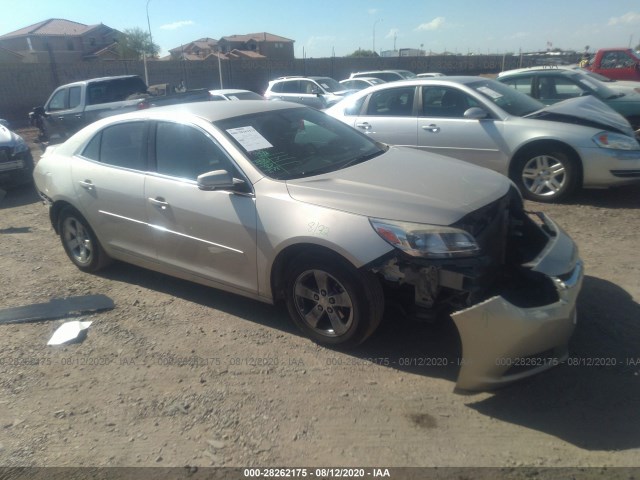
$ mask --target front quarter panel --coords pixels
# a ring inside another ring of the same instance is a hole
[[[258,284],[260,296],[269,298],[273,296],[271,285],[271,272],[278,255],[287,253],[289,248],[320,247],[328,249],[343,257],[355,267],[359,268],[394,249],[376,234],[369,222],[368,217],[297,201],[289,196],[285,182],[264,179],[256,184],[257,230],[257,242]]]

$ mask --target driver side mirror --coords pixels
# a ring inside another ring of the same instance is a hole
[[[487,113],[484,109],[477,107],[473,107],[468,109],[464,112],[463,117],[466,119],[470,119],[479,120],[483,119],[488,118],[488,111]]]
[[[244,180],[234,178],[227,170],[214,170],[216,171],[207,172],[202,174],[197,177],[197,185],[200,190],[208,191],[223,190],[230,190],[234,191],[238,186],[245,184]]]

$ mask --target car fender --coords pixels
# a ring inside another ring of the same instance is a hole
[[[256,206],[258,219],[257,232],[257,263],[259,296],[273,298],[276,292],[272,292],[272,272],[277,269],[278,264],[290,255],[316,248],[328,250],[340,256],[356,268],[360,268],[394,249],[376,234],[369,221],[368,217],[299,201],[288,196],[284,183],[271,183],[270,187],[265,187],[259,182],[256,186],[258,202]],[[279,226],[268,233],[261,227],[261,223]],[[285,203],[292,203],[286,206],[286,211],[295,213],[284,218],[281,214],[285,209]]]

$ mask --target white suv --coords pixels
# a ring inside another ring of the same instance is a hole
[[[307,77],[297,76],[295,77],[283,77],[270,81],[264,96],[269,100],[284,100],[299,103],[319,109],[324,109],[336,103],[343,98],[346,94],[353,93],[355,90],[348,90],[342,85],[334,79],[329,77]]]

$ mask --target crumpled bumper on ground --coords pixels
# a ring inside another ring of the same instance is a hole
[[[455,388],[463,390],[488,390],[533,375],[557,365],[568,357],[567,344],[576,324],[576,301],[582,284],[583,274],[583,263],[578,259],[577,248],[569,236],[546,216],[539,215],[551,234],[547,245],[534,261],[530,262],[527,267],[548,277],[557,290],[559,299],[551,304],[529,308],[518,307],[499,295],[451,315],[459,332],[462,345],[461,367]]]

